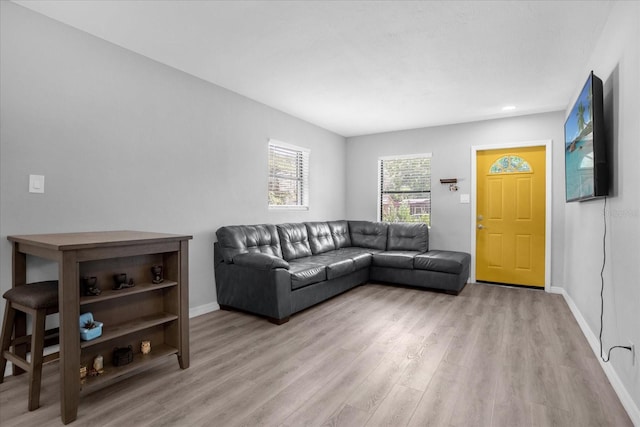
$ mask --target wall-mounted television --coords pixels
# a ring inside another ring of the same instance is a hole
[[[566,201],[571,202],[588,200],[608,195],[608,180],[607,145],[605,132],[603,106],[603,85],[601,79],[594,75],[592,71],[566,119],[564,128],[565,134],[565,167]]]

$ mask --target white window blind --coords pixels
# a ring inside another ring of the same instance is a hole
[[[431,154],[420,154],[416,155],[379,158],[379,165],[380,178],[379,187],[379,217],[380,221],[397,222],[424,222],[430,225],[431,201]]]
[[[269,207],[274,208],[308,208],[309,192],[309,160],[310,150],[274,140],[270,140],[268,145],[269,157],[269,170],[268,199]]]

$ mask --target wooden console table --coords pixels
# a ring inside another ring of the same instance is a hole
[[[76,419],[80,394],[90,392],[160,363],[175,354],[182,369],[189,368],[188,281],[188,242],[193,236],[131,231],[73,233],[7,236],[13,245],[13,268],[12,287],[26,285],[27,254],[58,262],[60,334],[60,396],[61,418],[66,425]],[[79,315],[90,311],[96,320],[104,323],[102,335],[94,340],[80,342]],[[82,385],[80,379],[80,365],[91,367],[93,358],[98,355],[103,355],[105,374],[87,378]],[[114,347],[133,346],[134,362],[117,367],[111,365],[111,357]],[[80,283],[84,276],[97,277],[102,293],[97,296],[84,296]],[[124,273],[134,280],[135,286],[113,291],[113,274]],[[163,265],[164,282],[152,284],[151,268],[155,265]],[[152,351],[146,356],[139,351],[141,340],[151,340]],[[26,322],[22,321],[16,325],[16,336],[26,335]]]

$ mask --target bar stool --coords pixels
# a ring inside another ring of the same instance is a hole
[[[7,360],[28,373],[29,377],[29,412],[39,408],[42,368],[42,364],[59,358],[59,352],[45,356],[43,355],[45,340],[57,342],[57,336],[45,336],[50,332],[57,332],[57,330],[45,331],[45,320],[47,315],[58,312],[58,280],[33,283],[15,287],[4,293],[3,297],[6,299],[0,350],[0,383],[3,382]],[[32,334],[22,337],[12,338],[18,310],[32,316]],[[29,344],[30,337],[30,362],[26,358],[26,353],[17,349]]]

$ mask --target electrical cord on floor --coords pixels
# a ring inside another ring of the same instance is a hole
[[[603,216],[604,220],[603,247],[603,261],[601,270],[600,274],[601,282],[601,290],[600,294],[601,300],[600,331],[599,337],[600,349],[600,356],[604,363],[608,363],[610,360],[611,350],[618,348],[628,349],[626,350],[632,351],[632,346],[619,346],[621,345],[612,346],[608,351],[606,361],[603,355],[603,345],[602,341],[603,325],[604,297],[603,299],[604,285],[604,271],[606,263],[606,244],[607,226],[606,215],[607,197],[604,197],[604,201]]]

